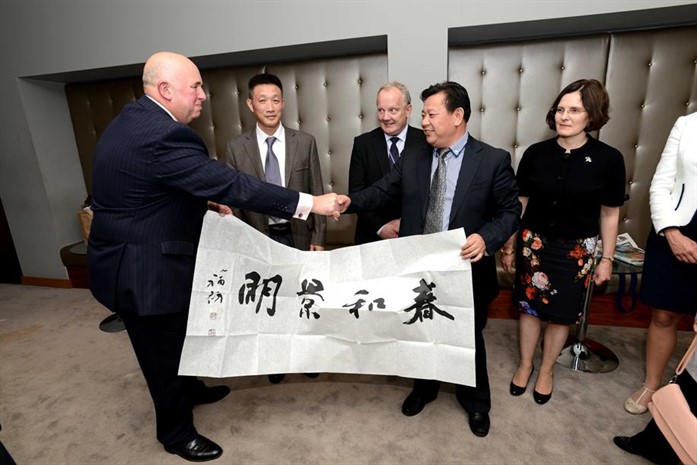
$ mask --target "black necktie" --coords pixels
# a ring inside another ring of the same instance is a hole
[[[447,180],[447,166],[445,162],[446,156],[450,148],[441,149],[438,161],[438,165],[433,175],[431,185],[428,204],[425,221],[424,234],[428,234],[442,231],[443,227],[443,214]]]
[[[396,162],[399,158],[399,151],[397,145],[398,140],[399,142],[399,138],[395,136],[390,138],[391,144],[389,151],[389,156],[391,163],[391,164],[395,164]]]

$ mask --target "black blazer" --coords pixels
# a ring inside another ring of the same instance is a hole
[[[384,132],[379,127],[355,138],[352,151],[350,163],[348,192],[352,194],[360,191],[370,186],[388,173],[391,167],[386,147]],[[358,215],[354,240],[355,244],[361,244],[376,241],[381,238],[375,233],[385,224],[392,220],[400,218],[400,204],[398,200],[384,207],[371,211],[366,211]],[[402,155],[406,152],[416,150],[427,144],[422,130],[409,126]]]
[[[164,110],[145,95],[137,101],[127,105],[105,130],[96,146],[94,158],[92,207],[94,211],[87,256],[90,288],[96,299],[112,311],[134,313],[141,316],[188,311],[198,243],[204,214],[207,209],[207,200],[266,213],[289,219],[297,208],[298,196],[296,192],[262,182],[250,176],[238,172],[210,158],[203,140],[187,125],[174,121]]]
[[[521,211],[521,205],[518,199],[518,191],[509,153],[480,142],[470,135],[466,147],[450,216],[449,229],[464,228],[466,235],[477,233],[484,239],[488,256],[472,264],[475,307],[485,306],[498,295],[498,284],[494,254],[518,228]],[[369,188],[351,195],[350,213],[373,209],[387,205],[395,199],[401,199],[401,217],[400,236],[423,234],[430,187],[430,179],[433,150],[429,145],[418,151],[405,153],[386,176]]]

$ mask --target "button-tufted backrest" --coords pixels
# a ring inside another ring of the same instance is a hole
[[[468,88],[473,110],[468,126],[474,137],[512,152],[515,167],[528,145],[554,135],[545,124],[546,113],[559,90],[578,78],[594,78],[606,84],[611,99],[610,122],[595,135],[623,152],[627,169],[627,192],[631,197],[622,210],[620,230],[629,232],[640,244],[644,244],[650,225],[648,206],[648,187],[670,129],[677,116],[697,111],[697,27],[686,27],[478,45],[450,48],[448,76]],[[202,70],[204,85],[208,98],[202,116],[191,124],[205,141],[212,158],[221,155],[228,140],[254,124],[253,116],[246,106],[248,78],[264,70],[278,75],[283,81],[286,104],[283,120],[286,126],[311,133],[316,136],[326,191],[347,192],[349,162],[353,137],[376,127],[375,95],[379,86],[388,80],[386,54],[368,54],[324,59]],[[128,79],[67,85],[66,90],[87,188],[91,193],[91,157],[98,137],[124,104],[143,95],[140,76]],[[335,223],[329,221],[327,239],[329,246],[352,244],[354,223],[351,215]]]
[[[473,112],[467,127],[473,135],[490,144],[510,151],[516,167],[525,150],[532,144],[555,135],[545,123],[546,115],[555,98],[564,87],[577,79],[594,78],[606,85],[610,98],[610,122],[594,136],[620,150],[624,156],[627,173],[627,192],[629,199],[621,211],[620,232],[628,232],[639,244],[644,245],[651,224],[648,209],[648,190],[657,163],[671,128],[677,117],[694,112],[697,108],[697,27],[603,34],[559,40],[540,40],[451,48],[449,54],[449,79],[460,82],[469,90]]]
[[[205,141],[212,159],[223,156],[227,141],[254,125],[256,120],[245,104],[248,94],[247,83],[252,76],[261,72],[276,74],[283,82],[285,105],[282,122],[288,127],[308,132],[316,138],[326,192],[347,192],[349,162],[354,137],[377,126],[375,97],[380,86],[387,81],[387,57],[383,53],[289,63],[202,70],[202,76],[207,97],[201,116],[190,124]],[[99,137],[112,118],[118,114],[123,106],[143,95],[140,77],[119,80],[67,85],[66,90],[87,189],[91,193],[92,153]],[[341,218],[339,222],[328,221],[327,241],[329,246],[352,244],[355,218],[350,215]]]

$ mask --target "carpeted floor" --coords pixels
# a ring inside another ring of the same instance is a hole
[[[622,402],[643,380],[645,329],[591,326],[587,336],[608,346],[620,357],[619,369],[605,374],[580,373],[558,366],[555,373],[555,388],[552,400],[542,407],[533,402],[531,389],[519,399],[508,395],[508,384],[516,366],[517,321],[490,319],[486,332],[493,401],[491,433],[485,438],[477,438],[469,431],[466,415],[456,402],[451,385],[445,385],[437,400],[416,417],[406,418],[399,409],[410,388],[410,381],[393,377],[325,374],[314,380],[294,373],[281,384],[272,386],[264,376],[206,381],[210,384],[225,383],[233,392],[220,403],[196,408],[195,420],[198,430],[224,447],[224,456],[214,463],[237,464],[638,464],[648,463],[613,446],[612,435],[636,433],[649,419],[648,415],[634,416],[624,413]],[[153,407],[126,334],[101,332],[97,325],[109,313],[93,300],[88,290],[48,288],[0,284],[0,438],[18,465],[143,464],[183,464],[188,462],[165,452],[155,438]],[[693,334],[681,331],[678,348],[669,368],[673,369]]]

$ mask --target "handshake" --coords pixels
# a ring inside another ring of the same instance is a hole
[[[318,196],[313,196],[313,206],[311,211],[314,213],[328,216],[332,218],[336,221],[338,221],[340,214],[345,212],[351,202],[350,198],[342,194],[331,193]]]

